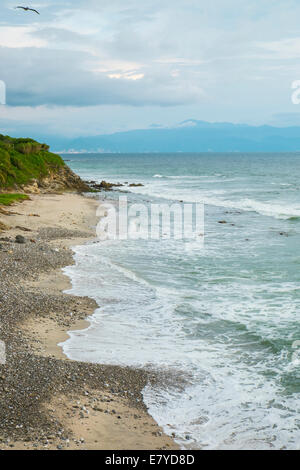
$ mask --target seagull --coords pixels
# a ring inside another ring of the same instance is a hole
[[[28,7],[18,6],[17,5],[16,9],[23,9],[25,11],[32,11],[40,15],[40,13],[36,10]]]

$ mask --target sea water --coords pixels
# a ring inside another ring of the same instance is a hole
[[[205,247],[182,240],[110,240],[88,243],[75,249],[76,264],[64,270],[72,279],[72,293],[93,297],[100,307],[89,319],[91,323],[87,329],[70,333],[70,339],[64,343],[64,350],[70,359],[147,368],[166,378],[154,386],[144,388],[144,400],[151,414],[170,436],[174,434],[181,447],[205,449],[300,449],[300,366],[295,354],[300,331],[300,154],[208,154],[83,154],[66,156],[72,169],[85,179],[114,182],[143,183],[142,187],[129,187],[128,203],[175,202],[196,202],[205,204]],[[99,194],[101,199],[117,199],[121,192]]]

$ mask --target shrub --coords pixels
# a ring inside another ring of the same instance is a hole
[[[0,188],[6,189],[23,185],[29,183],[34,179],[39,179],[52,174],[65,165],[61,157],[50,152],[48,145],[39,143],[29,138],[20,138],[16,139],[6,136],[0,134]]]

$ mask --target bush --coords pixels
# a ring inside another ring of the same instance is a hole
[[[29,198],[27,195],[23,194],[1,194],[0,192],[0,206],[3,205],[7,206],[10,205],[15,202],[24,200],[28,200]]]
[[[16,139],[6,136],[0,134],[0,188],[6,189],[20,186],[26,184],[35,179],[39,179],[50,175],[65,165],[60,156],[50,153],[48,145],[39,143],[29,138],[20,138]]]

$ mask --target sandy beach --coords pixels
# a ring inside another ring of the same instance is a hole
[[[70,287],[70,281],[61,271],[63,267],[74,263],[71,247],[95,238],[96,212],[98,201],[78,194],[77,193],[31,195],[29,200],[5,209],[6,213],[0,213],[0,220],[10,229],[0,232],[0,318],[1,324],[0,339],[6,343],[7,359],[6,365],[0,365],[0,449],[174,449],[178,448],[172,439],[165,435],[148,413],[142,399],[141,391],[147,382],[156,379],[145,371],[134,369],[74,362],[68,359],[57,344],[68,338],[67,331],[87,327],[86,318],[98,307],[93,300],[62,293]],[[21,243],[16,243],[16,236],[20,236]]]

